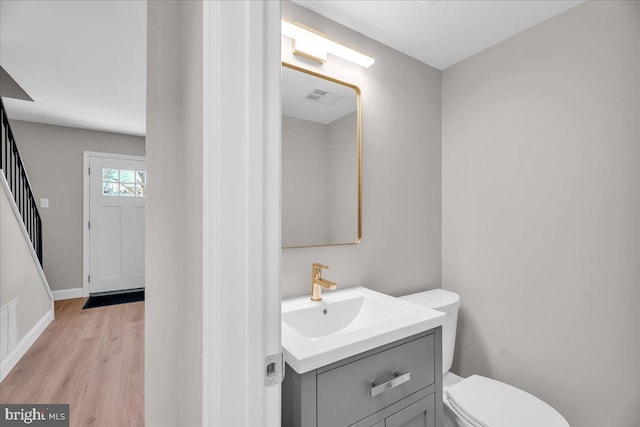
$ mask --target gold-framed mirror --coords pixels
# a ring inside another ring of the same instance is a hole
[[[362,237],[362,152],[361,129],[361,92],[358,86],[284,62],[282,66],[282,245],[284,249],[318,246],[347,245],[359,243]]]

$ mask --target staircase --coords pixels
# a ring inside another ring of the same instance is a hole
[[[28,177],[17,147],[9,122],[4,105],[0,98],[1,137],[0,142],[0,166],[19,212],[41,267],[43,267],[42,222]]]
[[[0,181],[0,339],[0,384],[54,319],[54,299],[43,270],[42,222],[28,177],[14,138],[3,102],[1,97],[0,100]]]

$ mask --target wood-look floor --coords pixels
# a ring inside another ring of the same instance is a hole
[[[55,319],[11,372],[0,385],[0,403],[68,403],[70,407],[70,426],[144,426],[144,303],[140,302],[81,310],[86,298],[80,298],[55,302]]]

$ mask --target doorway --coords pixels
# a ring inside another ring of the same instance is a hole
[[[114,293],[144,287],[145,273],[145,214],[147,175],[145,157],[104,153],[84,152],[85,171],[84,184],[84,268],[85,272],[83,291],[85,295],[101,293]]]

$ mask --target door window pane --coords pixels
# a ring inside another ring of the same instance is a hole
[[[118,177],[118,169],[104,168],[102,168],[102,181],[105,182],[118,182],[119,178]]]
[[[103,196],[118,196],[119,194],[119,185],[116,183],[103,182],[102,187],[102,192]]]
[[[128,184],[120,184],[120,196],[129,197],[134,197],[135,195],[135,184],[130,184],[126,183]]]
[[[138,185],[140,184],[136,185],[136,197],[146,197],[146,186],[144,185]]]
[[[120,170],[120,182],[123,183],[135,183],[135,172],[132,170]]]

